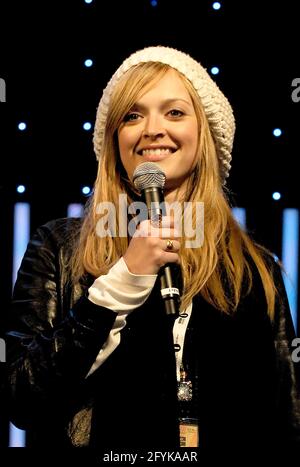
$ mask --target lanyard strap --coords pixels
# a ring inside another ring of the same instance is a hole
[[[175,352],[176,362],[176,367],[177,381],[180,382],[180,368],[182,363],[183,353],[184,342],[185,336],[189,321],[192,311],[192,301],[185,311],[179,315],[179,317],[175,320],[173,328],[173,335]]]

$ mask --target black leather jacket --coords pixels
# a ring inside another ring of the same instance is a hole
[[[98,353],[105,342],[113,325],[116,315],[112,310],[97,306],[88,300],[86,293],[94,278],[88,277],[71,288],[65,266],[71,251],[70,245],[82,222],[77,219],[58,219],[39,228],[30,242],[19,271],[14,293],[8,336],[8,361],[10,404],[10,416],[15,425],[27,430],[29,446],[64,446],[141,447],[179,447],[177,419],[178,415],[175,362],[172,335],[172,324],[166,315],[160,301],[159,288],[155,286],[147,302],[128,316],[127,325],[121,332],[121,343],[103,364],[90,377],[86,376]],[[221,313],[198,296],[193,300],[193,310],[186,336],[183,357],[192,379],[197,402],[193,409],[199,418],[201,446],[205,449],[223,447],[234,450],[236,446],[255,449],[300,444],[299,364],[293,364],[291,356],[294,333],[279,266],[273,263],[274,275],[280,293],[276,305],[275,321],[272,325],[267,315],[263,290],[259,279],[255,273],[252,292],[242,300],[236,313],[232,317]]]

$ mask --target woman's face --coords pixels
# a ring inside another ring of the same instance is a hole
[[[143,162],[154,162],[165,172],[166,176],[165,190],[170,191],[184,186],[195,165],[198,142],[198,123],[191,98],[183,82],[174,70],[169,70],[159,82],[139,99],[125,117],[118,130],[118,140],[121,160],[130,180],[136,167]]]

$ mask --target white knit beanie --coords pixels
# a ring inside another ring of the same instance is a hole
[[[235,122],[232,109],[227,99],[207,72],[200,64],[187,54],[172,48],[160,46],[153,46],[137,51],[128,57],[115,72],[104,90],[98,107],[93,138],[94,148],[98,161],[101,155],[105,128],[110,99],[112,93],[117,83],[124,74],[132,67],[140,63],[151,62],[160,62],[168,65],[177,70],[182,74],[190,81],[200,97],[215,142],[220,164],[221,177],[224,183],[229,174],[231,158],[231,154],[235,129]]]

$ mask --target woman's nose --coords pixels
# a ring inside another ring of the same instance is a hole
[[[162,124],[161,119],[157,117],[149,117],[145,119],[145,125],[143,131],[143,136],[145,137],[149,137],[150,139],[154,139],[160,136],[164,136],[166,134],[166,130]]]

